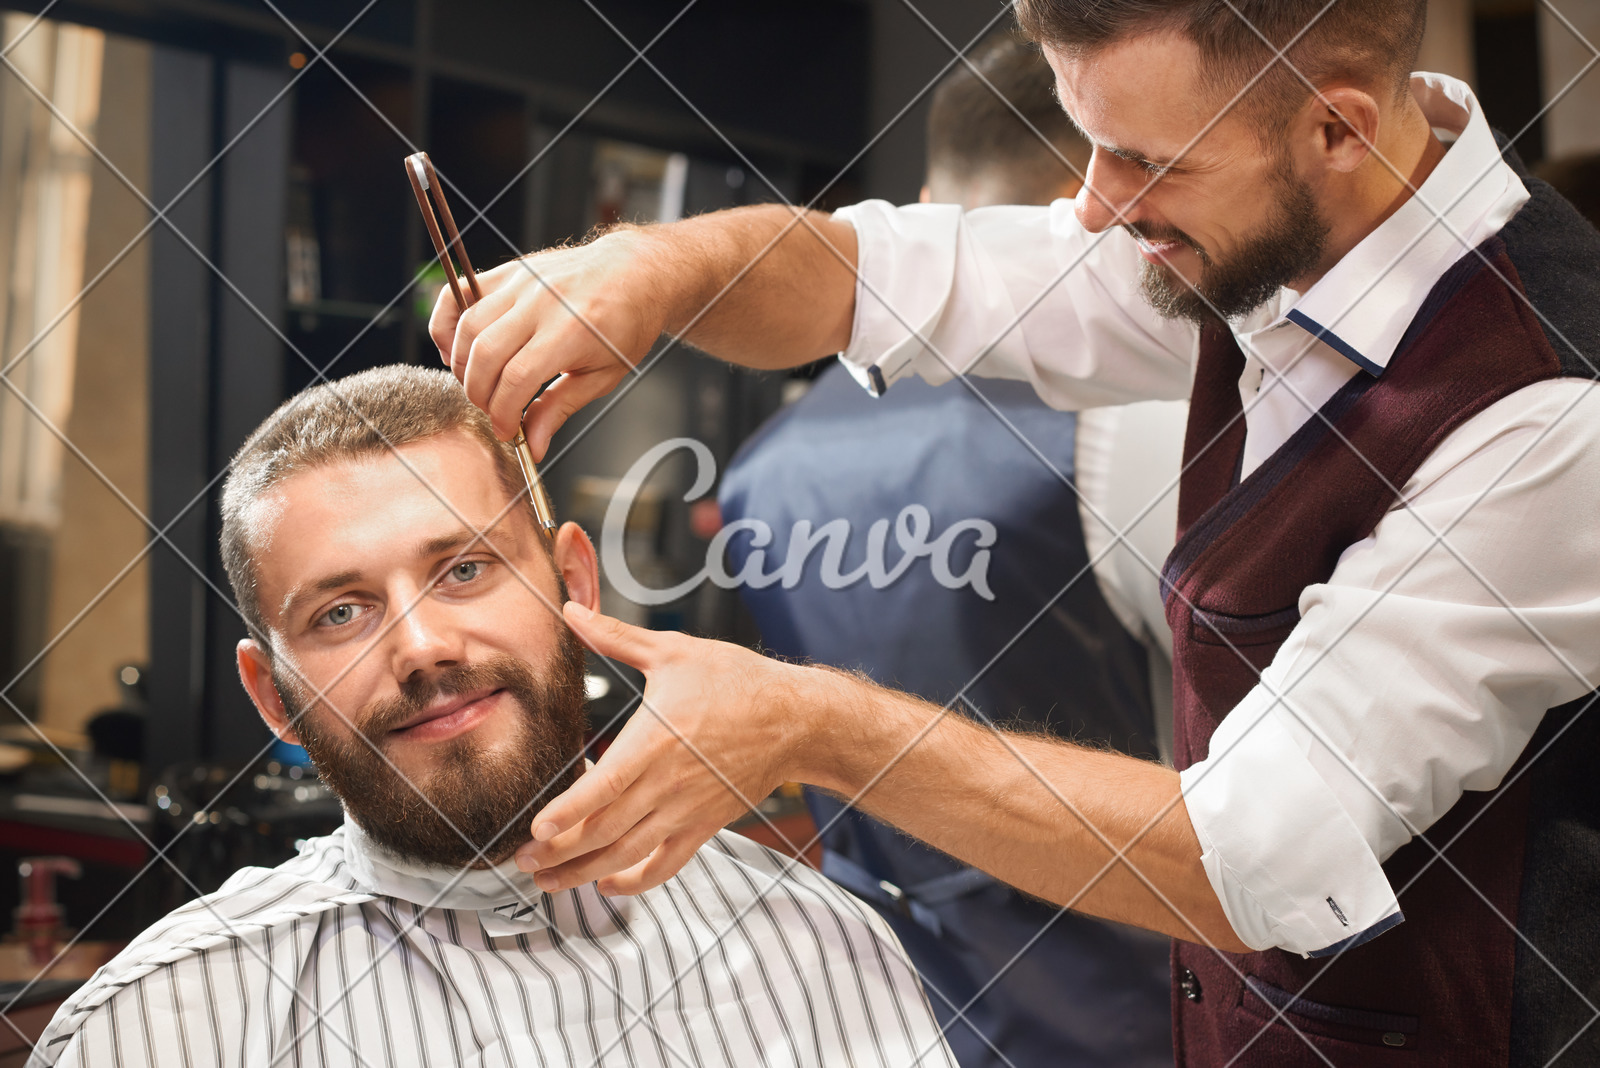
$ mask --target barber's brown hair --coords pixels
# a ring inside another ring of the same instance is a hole
[[[1207,82],[1224,102],[1272,62],[1274,52],[1307,30],[1285,54],[1285,62],[1276,63],[1240,103],[1254,115],[1263,134],[1275,132],[1313,93],[1295,73],[1295,68],[1318,87],[1338,79],[1392,90],[1397,99],[1404,93],[1421,47],[1428,0],[1333,0],[1330,8],[1327,0],[1018,0],[1017,17],[1025,32],[1047,46],[1072,54],[1088,54],[1136,35],[1166,32],[1178,33],[1198,46]]]
[[[285,402],[255,430],[236,453],[221,494],[221,557],[238,605],[253,636],[265,646],[267,631],[260,604],[255,572],[252,505],[281,481],[298,472],[339,462],[383,454],[396,446],[459,430],[481,441],[493,458],[500,480],[510,495],[522,494],[526,505],[526,487],[512,449],[496,438],[487,415],[470,401],[456,379],[446,370],[397,365],[366,370],[334,382],[313,386]]]
[[[1054,76],[1036,44],[1007,29],[980,44],[939,83],[932,96],[927,128],[927,172],[963,185],[989,175],[1003,178],[1003,203],[1046,203],[1064,183],[1081,177],[1088,163],[1089,147],[1059,104],[1054,90]],[[1076,174],[1062,162],[1063,158],[1078,170]]]

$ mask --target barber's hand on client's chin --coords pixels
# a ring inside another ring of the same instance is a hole
[[[524,430],[535,458],[542,460],[552,436],[572,412],[608,392],[641,361],[664,328],[665,307],[660,278],[644,248],[649,242],[636,231],[618,230],[584,246],[550,250],[507,263],[479,276],[484,299],[461,313],[448,286],[441,289],[428,329],[445,362],[464,386],[470,399],[490,415],[496,434],[504,441],[516,437],[520,413],[544,382],[563,374],[527,410]]]
[[[595,651],[640,669],[647,679],[643,702],[598,763],[532,819],[533,840],[517,852],[521,869],[537,871],[536,882],[549,892],[598,880],[601,893],[637,894],[671,878],[713,834],[763,799],[786,779],[800,741],[799,718],[787,712],[809,670],[775,661],[736,645],[638,628],[569,602],[563,611],[574,632]]]

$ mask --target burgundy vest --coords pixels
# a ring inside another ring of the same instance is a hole
[[[1220,326],[1203,332],[1186,438],[1177,543],[1164,574],[1174,646],[1176,764],[1181,769],[1204,759],[1217,725],[1249,691],[1300,618],[1296,605],[1305,587],[1328,579],[1344,549],[1370,534],[1416,468],[1458,425],[1519,388],[1564,374],[1594,377],[1585,355],[1599,365],[1600,237],[1545,185],[1527,180],[1534,198],[1501,234],[1456,264],[1436,285],[1380,378],[1360,372],[1280,449],[1241,482],[1238,478],[1245,434],[1238,387],[1244,359],[1231,333]],[[1398,894],[1405,922],[1332,958],[1308,959],[1278,950],[1232,956],[1182,941],[1174,944],[1174,1034],[1179,1066],[1393,1065],[1423,1068],[1544,1063],[1564,1038],[1529,1020],[1548,1009],[1515,996],[1529,953],[1503,917],[1519,918],[1531,833],[1546,805],[1535,801],[1542,765],[1490,793],[1469,792],[1437,823],[1383,865]],[[1541,849],[1570,850],[1583,880],[1600,873],[1595,806],[1585,800],[1576,818],[1577,838]],[[1538,911],[1600,912],[1600,899],[1578,904],[1561,898],[1591,890],[1539,886]],[[1555,304],[1570,330],[1550,331],[1522,297]],[[1583,735],[1592,739],[1599,713],[1585,717]],[[1596,968],[1580,961],[1593,996]],[[1568,1039],[1590,1014],[1579,1007]],[[1596,924],[1589,920],[1582,936],[1594,941]]]

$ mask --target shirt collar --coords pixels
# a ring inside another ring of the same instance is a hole
[[[1519,178],[1502,157],[1480,106],[1466,83],[1440,74],[1420,73],[1412,76],[1411,91],[1437,133],[1457,138],[1418,190],[1298,299],[1286,289],[1272,327],[1291,321],[1372,375],[1381,375],[1427,296],[1444,272],[1504,222],[1501,217],[1488,233],[1481,233],[1480,223],[1500,205],[1519,207],[1529,197]]]
[[[342,830],[345,838],[346,860],[355,878],[366,890],[426,907],[486,912],[526,922],[543,913],[545,895],[533,882],[531,876],[520,871],[510,859],[493,868],[465,870],[419,864],[400,858],[376,843],[347,814]]]

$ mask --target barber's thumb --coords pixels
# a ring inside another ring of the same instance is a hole
[[[641,669],[646,668],[654,632],[599,613],[575,601],[567,601],[563,607],[564,619],[581,640],[597,653],[619,660]]]

